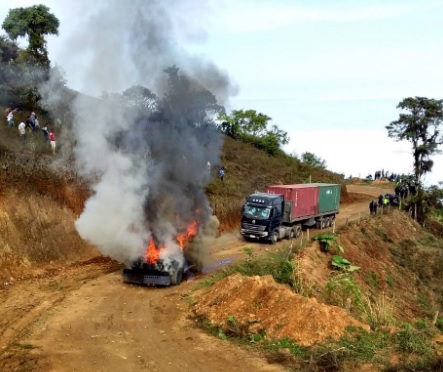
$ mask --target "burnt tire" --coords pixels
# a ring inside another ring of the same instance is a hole
[[[178,285],[182,282],[183,276],[183,269],[180,269],[176,271],[170,276],[171,281],[171,285]]]

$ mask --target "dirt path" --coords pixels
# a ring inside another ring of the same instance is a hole
[[[195,283],[188,282],[176,287],[161,289],[138,287],[122,283],[120,270],[106,274],[104,269],[97,264],[91,264],[52,277],[17,284],[13,287],[0,293],[1,298],[0,313],[2,329],[0,360],[0,370],[5,371],[133,371],[137,370],[156,371],[171,371],[184,370],[203,371],[248,370],[281,371],[281,366],[268,364],[265,359],[231,343],[208,335],[199,329],[188,317],[186,294]],[[110,261],[107,270],[121,269]]]
[[[182,370],[205,371],[247,370],[278,371],[283,370],[281,366],[270,364],[262,356],[231,343],[206,334],[188,318],[188,306],[185,296],[196,282],[186,282],[179,286],[162,289],[145,288],[123,284],[121,278],[121,266],[103,256],[87,262],[46,271],[44,275],[12,284],[0,291],[0,371],[140,371],[173,371]],[[227,263],[246,255],[244,247],[252,245],[244,242],[237,232],[222,235],[210,248],[211,257],[206,268],[211,271],[217,263]],[[342,223],[349,217],[359,213],[367,213],[368,200],[380,194],[380,189],[360,186],[348,186],[348,192],[369,195],[362,201],[343,206],[338,223]],[[258,252],[276,248],[265,244],[258,244],[253,246]]]

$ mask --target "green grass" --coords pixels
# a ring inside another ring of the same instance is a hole
[[[403,322],[402,326],[402,330],[398,332],[393,335],[393,341],[395,349],[400,352],[410,354],[408,353],[413,353],[421,355],[429,355],[432,351],[433,347],[431,342],[424,331],[415,329],[409,324]]]
[[[247,276],[260,276],[271,275],[276,282],[289,285],[289,286],[294,287],[296,283],[294,276],[295,264],[287,257],[287,250],[281,251],[283,252],[271,253],[258,257],[252,256],[244,260],[235,263],[211,275],[194,287],[195,290],[202,288],[209,287],[213,285],[217,282],[233,274],[238,273]]]

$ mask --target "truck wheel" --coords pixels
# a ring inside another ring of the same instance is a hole
[[[171,284],[174,285],[178,285],[181,283],[183,276],[183,269],[179,269],[173,273],[170,278],[171,280]]]
[[[321,220],[321,229],[323,229],[327,227],[327,220],[323,218]]]
[[[330,218],[328,217],[326,217],[325,220],[324,225],[325,223],[325,228],[327,228],[331,226],[330,222]]]
[[[293,229],[294,233],[294,237],[297,238],[301,235],[302,229],[301,225],[296,225]]]
[[[275,231],[271,233],[270,238],[270,240],[269,238],[271,244],[273,244],[277,243],[278,239],[278,235],[277,231]]]
[[[335,222],[335,216],[331,216],[330,219],[330,226],[333,226]]]

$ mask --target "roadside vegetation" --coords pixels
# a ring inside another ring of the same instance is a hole
[[[219,325],[210,322],[204,317],[197,317],[198,324],[216,337],[234,342],[264,353],[269,361],[280,363],[292,370],[321,371],[325,370],[340,371],[371,365],[372,370],[388,371],[439,370],[443,364],[441,358],[443,334],[443,318],[439,311],[443,305],[440,288],[443,284],[440,265],[443,254],[443,240],[436,237],[425,228],[421,227],[402,211],[393,211],[386,215],[373,217],[366,222],[351,224],[340,229],[337,234],[323,233],[315,235],[303,250],[292,254],[288,244],[281,244],[277,251],[256,255],[253,246],[245,248],[248,257],[205,278],[194,289],[195,293],[216,286],[219,282],[236,273],[251,277],[269,275],[296,294],[317,299],[323,303],[343,308],[354,317],[370,327],[369,331],[354,327],[347,327],[340,338],[306,347],[289,338],[275,339],[268,337],[265,330],[254,333],[238,319],[239,314],[233,312]],[[304,269],[308,255],[322,277],[314,279]],[[412,281],[416,289],[412,291],[405,289]],[[191,305],[197,301],[190,292],[189,298]],[[333,259],[338,256],[342,257],[342,266]],[[356,270],[346,270],[354,265],[362,268]],[[404,229],[409,230],[405,236]]]

